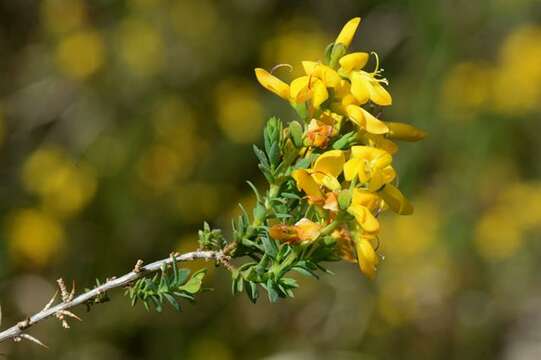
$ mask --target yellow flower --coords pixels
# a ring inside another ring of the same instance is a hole
[[[259,82],[263,87],[279,96],[284,99],[289,100],[289,96],[290,92],[289,86],[284,82],[271,74],[267,71],[261,68],[256,68],[255,71],[256,77]]]
[[[332,191],[336,191],[341,189],[341,186],[337,179],[341,172],[345,161],[344,153],[339,150],[332,150],[324,153],[319,156],[311,169],[298,169],[292,172],[292,176],[295,180],[299,189],[304,191],[313,200],[322,199],[323,195],[319,186],[323,186]]]
[[[351,181],[357,177],[361,182],[367,186],[367,190],[373,192],[379,190],[384,184],[388,184],[395,178],[396,174],[391,165],[392,157],[390,154],[383,150],[367,146],[353,146],[351,149],[351,157],[344,165],[344,176],[347,181]]]
[[[323,82],[326,87],[330,87],[332,88],[339,87],[342,82],[342,79],[335,70],[330,67],[325,65],[318,62],[308,61],[303,61],[302,64],[305,71],[306,75],[313,76],[319,79]]]
[[[319,78],[307,75],[296,78],[290,83],[290,101],[294,103],[302,103],[311,100],[312,106],[317,109],[319,109],[320,105],[328,99],[329,95],[325,84]]]
[[[387,83],[386,79],[376,79],[376,73],[369,73],[362,71],[355,71],[350,74],[351,86],[351,92],[356,99],[362,104],[365,104],[369,100],[381,106],[387,106],[392,104],[392,97],[388,92],[380,83]]]
[[[380,120],[375,117],[370,113],[361,107],[356,105],[347,105],[346,110],[347,114],[350,119],[361,128],[372,134],[384,134],[389,132],[389,129],[384,122]]]
[[[340,44],[344,45],[345,48],[349,47],[357,29],[361,21],[361,17],[357,17],[350,20],[346,23],[337,37],[335,41],[335,44]]]
[[[311,242],[317,239],[321,233],[322,225],[314,222],[306,218],[303,218],[294,225],[277,224],[270,227],[269,232],[270,237],[279,241],[291,243],[306,242]]]
[[[371,279],[375,278],[376,266],[379,262],[379,258],[374,249],[370,241],[374,239],[374,236],[360,235],[362,236],[356,236],[355,241],[355,248],[357,255],[358,262],[361,272]]]
[[[354,189],[353,191],[351,204],[347,211],[354,216],[357,222],[364,232],[372,234],[379,232],[380,226],[379,222],[372,213],[373,210],[380,208],[381,202],[380,198],[373,193],[359,189]]]

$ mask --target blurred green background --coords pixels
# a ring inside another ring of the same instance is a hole
[[[363,21],[351,49],[380,53],[395,105],[386,111],[384,119],[408,122],[428,131],[430,136],[421,143],[403,145],[396,159],[402,187],[417,209],[410,217],[386,216],[382,221],[382,261],[375,282],[367,281],[352,264],[331,264],[336,276],[325,276],[319,281],[304,278],[295,299],[271,305],[264,299],[254,306],[244,297],[230,297],[228,273],[211,271],[209,284],[215,291],[200,295],[197,305],[187,305],[184,312],[147,313],[141,306],[131,310],[128,299],[115,292],[111,301],[86,314],[83,306],[77,312],[85,322],[72,322],[72,330],[63,330],[57,320],[46,321],[29,332],[50,345],[48,352],[31,343],[1,343],[0,351],[12,359],[451,359],[541,359],[541,139],[541,3],[534,0],[380,0],[376,1],[180,0],[4,0],[0,2],[0,295],[4,328],[41,309],[55,291],[55,279],[76,280],[79,291],[99,279],[127,272],[139,257],[147,261],[165,257],[172,250],[194,250],[197,230],[204,219],[226,229],[239,201],[249,207],[253,201],[245,179],[264,185],[250,144],[260,143],[263,121],[274,113],[289,121],[295,114],[279,99],[258,86],[252,68],[290,62],[298,72],[301,59],[317,60],[347,20],[360,15]]]

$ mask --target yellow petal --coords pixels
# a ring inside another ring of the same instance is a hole
[[[332,150],[324,153],[319,156],[316,160],[313,167],[314,175],[316,178],[316,180],[324,175],[328,175],[332,177],[337,178],[340,174],[344,165],[345,157],[343,151],[337,150]]]
[[[364,75],[359,72],[354,72],[350,74],[351,86],[351,93],[357,100],[361,104],[365,104],[370,98],[370,91],[371,85],[369,79]]]
[[[256,68],[255,71],[256,77],[259,82],[263,87],[279,96],[284,99],[289,100],[289,87],[286,83],[282,81],[265,70],[261,68]]]
[[[335,41],[335,43],[339,43],[343,44],[346,48],[350,45],[354,35],[360,23],[361,19],[359,16],[348,21],[344,26]]]
[[[356,220],[359,225],[365,232],[372,233],[376,233],[380,230],[380,225],[378,221],[368,208],[357,204],[352,204],[347,210],[350,214],[354,216]]]
[[[328,87],[337,87],[342,83],[342,79],[335,70],[330,67],[325,65],[318,62],[308,61],[303,61],[302,64],[305,71],[307,75],[312,75],[323,81],[324,84]]]
[[[355,52],[346,55],[342,57],[339,61],[340,66],[345,73],[349,73],[353,70],[359,70],[363,68],[366,64],[369,58],[369,54],[365,52]]]
[[[307,101],[311,95],[308,84],[309,84],[310,78],[309,76],[302,76],[293,80],[290,85],[290,95],[291,99],[297,103],[301,103]]]
[[[371,279],[375,278],[376,266],[379,260],[377,255],[374,250],[371,244],[366,238],[361,238],[355,242],[355,246],[357,254],[358,262],[361,272]]]
[[[318,185],[308,171],[304,169],[297,169],[292,172],[292,176],[295,180],[299,189],[305,192],[308,196],[315,197],[322,197],[322,194]]]
[[[385,124],[385,123],[375,117],[367,111],[359,106],[355,105],[347,105],[346,108],[347,113],[350,119],[351,119],[360,127],[370,133],[375,134],[386,134],[389,130]]]
[[[322,81],[315,79],[318,81],[316,81],[312,84],[313,86],[312,101],[313,106],[315,109],[319,109],[320,105],[327,100],[329,95],[326,87],[323,83]]]
[[[376,165],[379,167],[383,167],[389,165],[392,161],[392,156],[385,151],[381,149],[376,148],[369,146],[363,146],[360,145],[356,146],[351,146],[351,153],[352,157],[365,159],[371,161],[376,161]]]
[[[356,187],[353,191],[351,203],[363,206],[370,210],[374,210],[380,207],[381,199],[375,194],[371,192],[357,188]]]
[[[346,181],[352,181],[358,174],[361,164],[362,166],[363,159],[359,158],[351,158],[351,159],[347,161],[344,165],[344,176]]]
[[[400,191],[400,190],[391,184],[386,184],[382,190],[378,193],[388,206],[395,212],[402,215],[408,215],[413,213],[413,207]]]
[[[364,109],[360,108],[363,112],[365,121],[365,128],[367,132],[374,134],[384,134],[389,132],[389,130],[385,123],[375,117],[370,113]]]
[[[392,104],[392,98],[388,91],[378,82],[376,81],[372,81],[371,85],[372,85],[369,89],[370,96],[370,100],[377,104],[381,106],[387,106]]]
[[[426,136],[426,132],[408,124],[396,122],[387,122],[386,124],[390,130],[387,136],[390,138],[399,140],[410,141],[417,141],[422,139]]]

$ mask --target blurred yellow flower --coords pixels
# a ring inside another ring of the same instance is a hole
[[[215,91],[215,95],[217,110],[217,120],[218,124],[228,139],[236,143],[251,143],[258,138],[263,124],[263,109],[259,101],[257,92],[251,85],[239,80],[226,80],[217,85]]]
[[[180,164],[178,153],[170,147],[162,144],[155,144],[146,150],[139,162],[138,167],[138,173],[140,178],[144,184],[157,193],[161,193],[172,188],[179,172],[186,173],[191,173],[192,162]]]
[[[15,260],[22,262],[29,261],[38,266],[44,266],[55,256],[57,256],[63,245],[65,236],[62,224],[53,217],[42,211],[35,209],[26,209],[16,211],[8,218],[7,231],[7,236],[11,253]]]
[[[120,59],[132,73],[142,77],[148,77],[153,75],[160,71],[163,64],[165,50],[161,35],[155,26],[140,18],[132,17],[122,21],[118,27],[116,37],[117,44],[116,48],[119,54]]]
[[[501,208],[497,207],[484,214],[477,225],[475,233],[475,244],[479,253],[484,259],[494,261],[501,260],[512,256],[521,246],[523,242],[521,228],[507,208]]]
[[[541,57],[541,26],[535,25],[523,25],[514,30],[505,40],[500,50],[499,59],[498,71],[495,72],[494,89],[494,98],[496,109],[504,113],[513,115],[526,113],[540,108],[541,98],[541,67],[539,61]]]
[[[449,72],[443,82],[443,105],[448,111],[453,120],[464,120],[472,115],[467,113],[473,111],[477,112],[486,109],[490,105],[492,93],[492,87],[494,70],[492,65],[486,62],[476,61],[467,61],[455,65]],[[456,111],[460,111],[460,116],[456,116]],[[502,89],[499,91],[507,92]]]
[[[102,37],[96,30],[86,29],[69,35],[62,39],[58,46],[56,53],[56,57],[59,70],[68,76],[75,79],[84,79],[98,71],[105,62],[105,48]]]
[[[93,197],[96,191],[97,185],[96,177],[94,171],[89,165],[82,161],[76,162],[70,159],[68,155],[62,150],[55,147],[47,146],[37,150],[27,159],[22,168],[22,182],[26,189],[40,196],[43,206],[54,213],[59,216],[70,216],[75,214],[87,204]]]
[[[263,46],[262,58],[265,65],[270,67],[276,64],[288,63],[293,65],[292,77],[297,77],[303,75],[303,69],[300,65],[303,60],[308,59],[317,59],[321,57],[322,51],[329,42],[324,33],[321,32],[317,26],[312,20],[304,18],[296,18],[291,21],[280,26],[275,37],[266,42]]]

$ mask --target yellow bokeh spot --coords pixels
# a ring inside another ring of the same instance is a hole
[[[399,216],[385,217],[382,221],[382,237],[385,241],[383,243],[386,253],[395,260],[407,257],[412,257],[421,255],[438,237],[438,233],[441,222],[441,217],[438,208],[433,205],[433,202],[428,199],[419,199],[415,201],[415,213],[411,216]]]
[[[76,163],[69,158],[60,148],[50,147],[45,147],[34,152],[27,160],[24,164],[22,170],[22,180],[23,184],[27,190],[40,196],[42,202],[44,207],[59,216],[70,216],[76,213],[88,203],[93,197],[96,191],[97,183],[94,171],[89,165],[83,162]]]
[[[500,59],[499,68],[496,74],[494,88],[495,105],[497,110],[504,113],[513,115],[525,113],[540,108],[541,98],[541,67],[539,63],[541,56],[541,26],[527,25],[518,28],[511,33],[505,40],[500,50]]]
[[[290,80],[295,77],[305,74],[300,62],[308,59],[316,61],[323,58],[323,50],[330,41],[324,33],[320,32],[317,26],[311,21],[307,19],[297,19],[283,25],[279,28],[276,36],[265,43],[263,47],[263,51],[262,55],[265,66],[269,68],[277,64],[287,63],[293,65],[293,71],[290,73],[283,70],[279,71],[278,76],[283,79]]]
[[[117,31],[117,47],[120,59],[133,73],[139,76],[145,77],[153,75],[159,71],[163,65],[164,53],[164,45],[160,34],[153,25],[139,18],[128,18],[121,23]]]
[[[174,29],[184,38],[196,45],[208,45],[212,46],[212,39],[216,37],[216,33],[225,29],[218,29],[218,24],[219,16],[215,7],[209,0],[188,0],[175,2],[171,10],[171,18],[173,22]]]
[[[97,32],[93,30],[84,30],[72,34],[65,37],[58,46],[56,53],[56,57],[59,70],[68,76],[75,79],[83,79],[93,74],[101,68],[105,60],[105,47],[101,35]]]
[[[228,139],[236,143],[250,143],[258,139],[263,125],[263,110],[254,88],[246,83],[232,80],[227,80],[219,84],[216,89],[217,120],[220,127]]]
[[[452,68],[443,83],[443,106],[453,115],[451,119],[456,120],[467,119],[466,114],[472,111],[476,112],[484,109],[489,106],[491,98],[493,77],[494,71],[489,63],[479,62],[464,62],[456,65]],[[456,111],[460,111],[460,116],[456,116]]]
[[[41,4],[41,11],[44,27],[48,31],[56,34],[69,32],[81,27],[85,23],[86,17],[86,8],[83,0],[44,0]]]
[[[501,260],[510,257],[515,254],[522,244],[522,233],[519,225],[507,208],[501,208],[497,207],[492,209],[482,217],[476,228],[475,244],[480,255],[487,260]]]
[[[46,213],[36,209],[25,209],[17,211],[9,217],[9,221],[7,226],[9,246],[11,253],[15,260],[23,262],[30,261],[35,265],[42,266],[48,263],[61,249],[64,243],[64,231],[62,225],[53,217]]]
[[[160,193],[171,188],[178,175],[179,171],[187,172],[192,170],[190,169],[185,169],[187,164],[183,164],[185,168],[181,168],[181,164],[179,160],[178,153],[170,147],[161,144],[157,144],[150,147],[143,156],[139,162],[138,171],[140,178],[145,185],[156,192]]]

